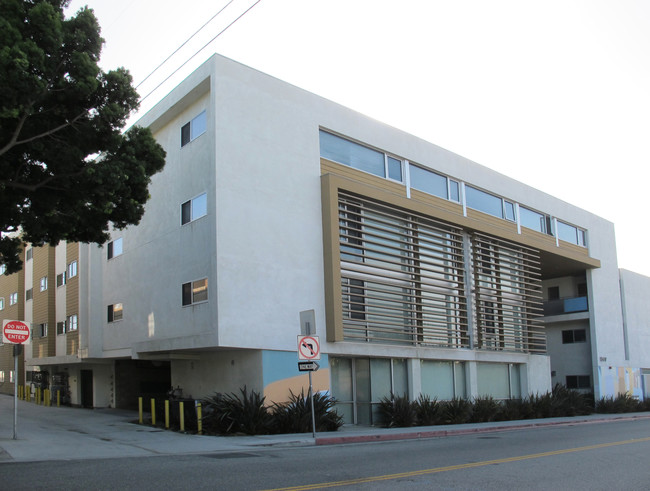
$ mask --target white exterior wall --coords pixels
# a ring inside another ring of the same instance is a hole
[[[623,305],[627,338],[629,349],[628,367],[650,369],[650,278],[627,270],[620,270],[621,286],[623,294]]]
[[[175,89],[137,124],[149,126],[168,153],[165,171],[153,177],[147,211],[139,226],[113,232],[113,238],[123,237],[123,255],[107,261],[105,249],[93,250],[93,264],[101,264],[102,299],[93,301],[92,317],[101,330],[104,357],[137,357],[180,350],[215,347],[295,351],[300,311],[314,309],[323,352],[331,354],[513,363],[526,364],[521,380],[526,392],[544,392],[551,387],[549,357],[463,350],[429,349],[355,343],[326,343],[319,144],[319,127],[327,128],[561,219],[588,230],[591,256],[601,260],[603,267],[587,274],[593,335],[594,373],[599,356],[623,362],[622,328],[613,224],[443,149],[220,56],[215,56]],[[205,277],[209,280],[209,302],[182,308],[180,284]],[[208,215],[188,225],[180,226],[180,204],[207,191]],[[203,110],[207,109],[207,132],[181,149],[180,128]],[[172,361],[172,377],[192,378],[191,360]],[[119,302],[124,304],[124,320],[107,324],[106,305]],[[199,354],[201,374],[208,374],[222,362],[218,356]],[[226,380],[218,373],[213,382]],[[470,393],[473,381],[467,380]]]

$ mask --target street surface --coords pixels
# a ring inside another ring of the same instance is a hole
[[[322,446],[278,447],[261,447],[240,450],[189,455],[36,462],[0,463],[0,488],[10,490],[30,489],[103,490],[192,489],[233,490],[292,489],[396,490],[409,489],[486,490],[644,490],[650,489],[650,420],[644,420],[570,425],[456,436],[434,439]]]

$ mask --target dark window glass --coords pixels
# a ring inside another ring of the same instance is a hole
[[[562,333],[562,343],[565,344],[570,344],[574,342],[573,339],[573,331],[571,330],[563,330]]]
[[[110,259],[113,257],[113,243],[112,241],[108,243],[107,248],[107,258]]]
[[[577,290],[578,296],[587,296],[587,287],[586,283],[581,283],[577,285]]]
[[[186,144],[190,142],[191,135],[190,130],[190,124],[188,121],[188,123],[181,127],[181,146],[185,146]]]
[[[113,317],[113,305],[108,305],[107,310],[107,318],[108,322],[113,322],[114,318]]]
[[[586,330],[582,329],[577,329],[573,331],[574,337],[574,342],[577,343],[582,342],[586,342]]]
[[[56,326],[57,335],[64,334],[65,332],[65,322],[57,322]]]
[[[559,286],[548,287],[548,300],[556,300],[560,298],[559,290]]]
[[[182,285],[182,305],[184,306],[193,304],[192,303],[192,284],[190,283],[186,283]]]
[[[182,224],[190,223],[191,219],[191,200],[182,204]]]

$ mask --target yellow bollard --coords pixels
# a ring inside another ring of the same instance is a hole
[[[185,431],[184,411],[184,402],[180,400],[179,405],[179,409],[180,427],[180,431],[183,432]]]
[[[31,402],[31,390],[28,388],[27,387],[26,394],[26,399],[24,399],[28,402]]]
[[[169,404],[169,400],[165,400],[164,402],[165,406],[165,428],[168,429],[169,429],[170,425]]]
[[[49,389],[44,389],[44,405],[47,407],[51,406],[50,405],[50,398],[49,393],[50,393]]]
[[[57,390],[57,407],[60,407],[60,390]]]
[[[197,422],[197,426],[198,434],[202,436],[202,407],[200,402],[196,402]]]
[[[154,427],[156,425],[156,421],[155,404],[155,399],[153,398],[151,398],[151,423]]]
[[[139,424],[143,424],[143,399],[142,397],[138,397],[138,401],[139,417]]]

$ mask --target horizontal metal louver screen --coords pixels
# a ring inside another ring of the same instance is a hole
[[[348,193],[339,192],[339,235],[344,340],[459,348],[469,346],[469,340],[463,264],[463,240],[460,230],[438,221]]]
[[[510,351],[532,353],[544,353],[546,349],[546,339],[544,330],[539,319],[542,315],[542,302],[539,253],[535,250],[475,232],[472,236],[473,286],[475,302],[475,330],[476,348],[481,349]]]

